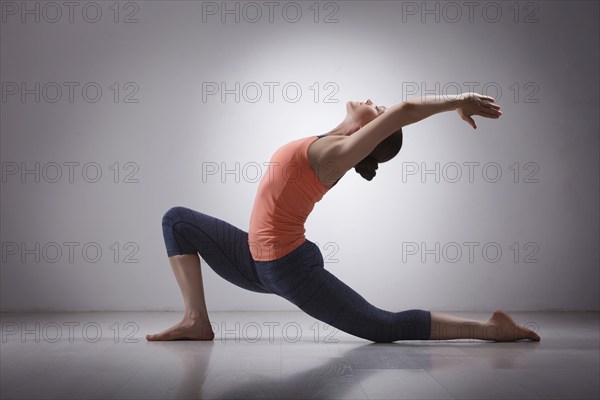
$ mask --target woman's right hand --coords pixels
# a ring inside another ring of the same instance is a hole
[[[502,113],[499,105],[494,103],[495,99],[489,96],[484,96],[480,94],[472,92],[461,93],[459,97],[461,105],[456,109],[461,118],[468,123],[475,129],[477,128],[476,124],[471,115],[478,115],[487,118],[491,118],[498,119]]]

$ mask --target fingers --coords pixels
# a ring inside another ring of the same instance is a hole
[[[476,125],[474,120],[470,116],[466,115],[468,116],[465,116],[464,120],[475,129],[476,129]]]
[[[464,106],[459,111],[459,113],[464,120],[475,129],[477,129],[477,125],[471,116],[476,115],[486,118],[493,119],[498,119],[502,114],[501,107],[495,103],[495,98],[474,93],[463,94],[463,98],[468,99]]]
[[[481,107],[490,108],[495,110],[499,110],[500,106],[494,102],[496,101],[493,97],[489,96],[480,96],[478,99],[482,101],[477,104]]]
[[[489,108],[497,110],[501,109],[499,105],[495,103],[495,99],[492,97],[487,96],[481,98],[482,102],[479,102],[479,106],[485,108]]]
[[[492,103],[482,102],[484,103],[481,103],[478,111],[477,114],[483,116],[487,118],[498,118],[502,113],[500,110],[500,106],[496,104]]]
[[[489,112],[491,111],[495,113],[500,110],[500,106],[495,103],[495,98],[488,96],[482,96],[480,95],[476,97],[470,97],[470,103],[465,107],[467,110],[478,111]]]
[[[485,103],[482,105],[486,108],[497,110],[501,109],[499,108],[501,107],[497,104],[493,103]]]
[[[486,118],[491,118],[495,119],[499,118],[502,113],[499,111],[487,111],[483,110],[475,114]]]

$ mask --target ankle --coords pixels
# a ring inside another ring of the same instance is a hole
[[[481,339],[491,341],[498,341],[501,335],[501,328],[497,322],[491,319],[483,323],[482,335]]]
[[[213,329],[212,325],[207,316],[205,317],[199,316],[195,314],[190,315],[186,313],[182,321],[182,325],[189,329],[199,330],[203,332],[203,334],[209,335],[213,334]]]
[[[184,320],[189,322],[198,323],[209,322],[209,320],[208,315],[206,311],[190,310],[186,310],[184,313]]]

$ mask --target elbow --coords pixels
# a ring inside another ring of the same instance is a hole
[[[396,105],[397,108],[407,110],[415,108],[416,104],[414,100],[413,99],[409,99],[405,101]]]
[[[402,103],[397,104],[394,108],[394,113],[396,117],[396,124],[400,128],[404,126],[409,125],[416,121],[416,116],[418,112],[418,106],[409,100]]]
[[[399,104],[399,109],[403,111],[405,113],[414,113],[415,109],[419,108],[418,107],[418,105],[414,102],[410,100],[408,100],[404,102]]]

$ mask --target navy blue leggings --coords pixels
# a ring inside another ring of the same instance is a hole
[[[414,309],[398,312],[390,312],[377,308],[325,269],[321,252],[316,244],[308,240],[286,255],[274,261],[254,261],[250,252],[247,233],[224,221],[184,207],[173,207],[164,214],[162,224],[165,243],[168,256],[184,254],[199,254],[217,274],[232,283],[245,289],[261,293],[274,293],[286,299],[311,316],[349,334],[375,342],[392,342],[400,340],[430,340],[431,318],[429,311]]]

